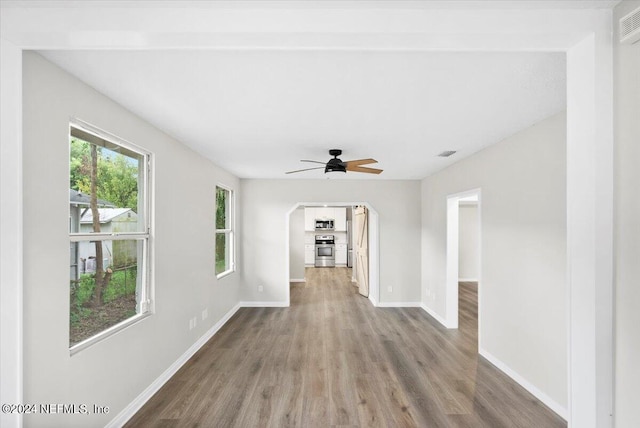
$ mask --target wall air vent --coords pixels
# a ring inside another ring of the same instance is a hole
[[[441,153],[437,155],[440,157],[448,157],[456,153],[456,151],[444,151]]]
[[[633,44],[640,40],[640,8],[636,9],[636,10],[621,18],[619,24],[619,29],[620,43],[629,44]]]

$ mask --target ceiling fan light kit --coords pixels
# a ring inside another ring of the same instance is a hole
[[[286,172],[286,174],[290,174],[300,172],[325,168],[325,173],[332,172],[341,172],[346,173],[347,171],[374,174],[379,174],[384,170],[361,166],[378,162],[376,160],[371,158],[348,161],[343,161],[337,157],[342,154],[342,149],[330,149],[329,154],[334,157],[327,162],[323,162],[312,160],[301,160],[301,162],[305,162],[323,164],[325,167],[317,167],[291,171]]]

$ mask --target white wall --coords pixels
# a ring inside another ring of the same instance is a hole
[[[221,182],[237,190],[238,180],[34,53],[25,52],[23,65],[24,73],[24,258],[26,262],[24,276],[24,403],[86,403],[111,407],[108,415],[25,415],[25,426],[63,426],[70,427],[104,426],[155,380],[210,328],[238,303],[239,274],[234,274],[217,282],[214,272],[215,185]],[[154,198],[155,202],[154,256],[155,314],[100,342],[71,356],[69,352],[68,185],[68,141],[70,116],[80,118],[151,151],[155,162]],[[198,325],[190,332],[188,320],[198,316]],[[210,316],[203,321],[200,314],[206,307]]]
[[[557,114],[422,181],[422,286],[423,304],[445,319],[446,247],[446,196],[480,187],[482,194],[481,241],[480,331],[482,352],[505,365],[550,399],[549,404],[560,410],[567,408],[567,304],[566,265],[566,123],[565,114]]]
[[[327,180],[241,180],[241,190],[243,211],[240,221],[243,229],[242,256],[243,286],[240,299],[246,301],[284,303],[287,299],[288,275],[285,260],[288,243],[286,239],[286,214],[299,202],[368,202],[379,213],[380,263],[380,302],[420,302],[420,291],[418,286],[420,279],[420,181],[342,180],[331,179]],[[264,292],[257,292],[258,285],[264,285]],[[387,286],[392,286],[392,292],[388,292]]]
[[[0,237],[0,403],[23,403],[23,315],[22,232],[23,228],[22,213],[22,149],[21,145],[22,103],[21,97],[22,51],[3,37],[0,40]],[[0,413],[0,427],[19,427],[23,416],[17,413]]]
[[[305,277],[305,212],[304,207],[300,207],[291,213],[289,226],[290,228],[290,244],[289,276],[291,280],[303,280]]]
[[[615,411],[614,416],[615,426],[621,428],[636,426],[640,418],[640,394],[638,390],[640,383],[640,335],[637,330],[640,325],[640,234],[640,195],[638,188],[640,181],[640,102],[640,42],[630,45],[618,45],[616,41],[615,58],[616,97],[615,108],[616,117],[615,122],[616,135],[615,148],[616,194],[615,273]],[[621,17],[640,7],[640,1],[623,1],[615,8],[614,22],[618,22]]]
[[[458,276],[460,281],[473,281],[478,280],[480,256],[479,253],[479,236],[478,207],[477,203],[460,203],[459,208],[459,263]]]

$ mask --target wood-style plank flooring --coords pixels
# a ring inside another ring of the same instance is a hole
[[[130,427],[464,427],[567,427],[565,422],[517,384],[477,354],[477,292],[475,283],[460,283],[460,329],[447,331],[420,308],[374,308],[350,282],[350,268],[320,269],[308,268],[307,283],[291,285],[291,308],[243,308],[168,381],[125,426]]]

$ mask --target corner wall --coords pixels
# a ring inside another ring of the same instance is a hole
[[[615,379],[614,422],[616,427],[622,428],[636,426],[640,418],[640,394],[638,390],[640,383],[640,335],[638,331],[640,324],[640,289],[638,285],[640,277],[640,197],[638,190],[640,179],[640,101],[640,42],[630,45],[620,45],[617,40],[619,18],[640,7],[640,1],[623,1],[615,8],[614,19],[615,30],[614,45],[615,107],[615,187],[616,191],[615,218],[616,229],[615,234],[615,341],[614,345]]]
[[[289,228],[290,228],[290,256],[289,265],[290,269],[289,278],[292,280],[305,280],[305,209],[300,207],[291,213]]]
[[[104,426],[131,403],[226,314],[238,304],[239,274],[233,274],[218,281],[214,274],[215,185],[220,182],[238,190],[238,179],[219,168],[33,52],[25,51],[23,59],[24,239],[24,403],[94,404],[111,408],[108,414],[83,416],[70,414],[24,415],[24,425],[31,427],[65,426],[70,427]],[[155,314],[71,356],[69,352],[69,268],[68,249],[69,121],[70,117],[77,117],[151,151],[154,157],[153,197],[155,205],[154,213],[153,247],[155,294]],[[190,331],[188,319],[197,316],[197,326]],[[202,320],[201,313],[208,308],[208,317]]]
[[[481,188],[481,261],[479,294],[480,352],[491,360],[514,372],[548,405],[563,416],[567,416],[567,344],[566,171],[566,115],[561,113],[520,132],[422,181],[422,303],[442,318],[446,319],[446,242],[447,196],[476,188]]]

